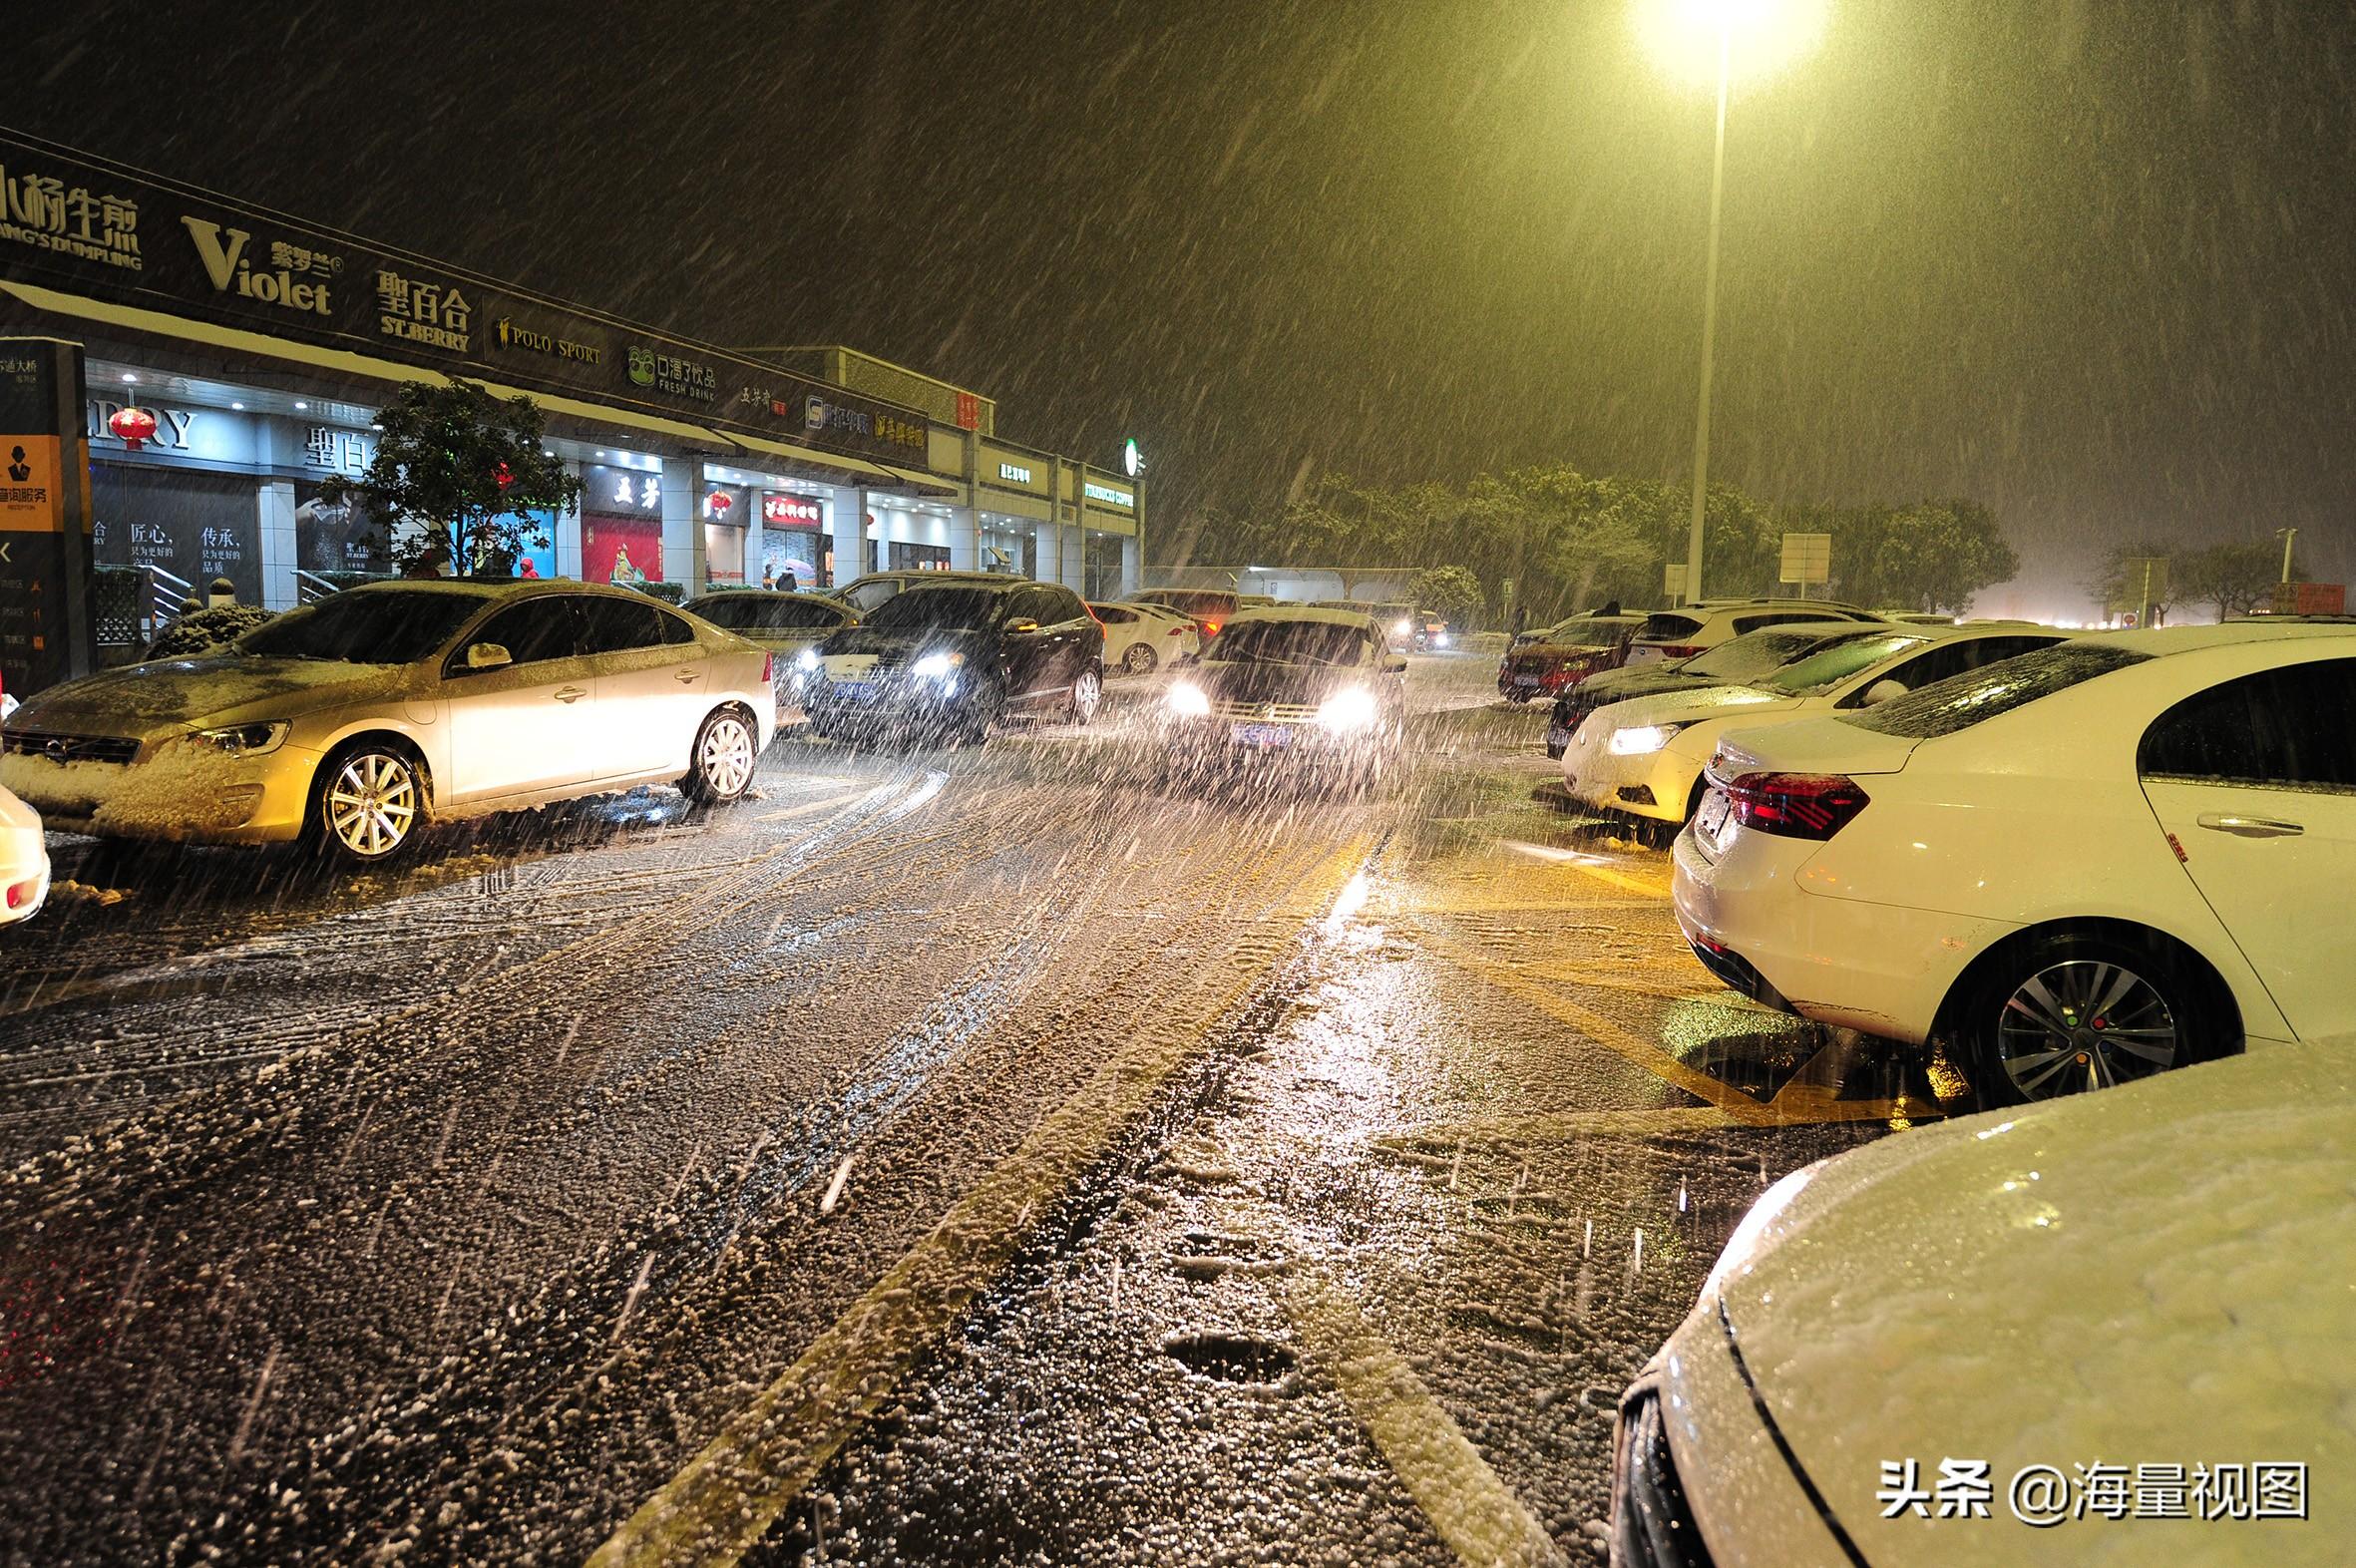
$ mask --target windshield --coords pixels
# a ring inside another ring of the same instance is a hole
[[[1188,614],[1227,614],[1235,611],[1237,600],[1234,594],[1216,590],[1165,589],[1152,591],[1139,596],[1142,602],[1164,604]]]
[[[414,663],[434,655],[469,617],[491,602],[480,594],[425,588],[339,593],[277,617],[246,634],[234,646],[249,655],[386,664]]]
[[[1685,662],[1681,671],[1721,682],[1747,683],[1777,668],[1808,652],[1823,647],[1828,637],[1818,632],[1765,630],[1732,639]],[[1832,633],[1843,640],[1865,633]]]
[[[1007,593],[1002,589],[979,587],[926,586],[912,588],[888,599],[867,618],[865,625],[883,629],[943,628],[958,629],[981,629],[994,624]]]
[[[715,625],[734,630],[787,630],[837,626],[845,617],[839,609],[804,598],[747,591],[700,598],[685,606],[693,613]]]
[[[1269,620],[1233,624],[1216,639],[1207,657],[1223,661],[1345,666],[1361,663],[1370,643],[1366,632],[1355,625],[1322,621]]]
[[[1876,732],[1918,740],[1954,733],[2096,677],[2147,660],[2150,655],[2111,644],[2061,643],[1935,682],[1909,694],[1854,713],[1841,715],[1841,721]]]
[[[1928,638],[1903,633],[1861,637],[1812,654],[1752,682],[1764,689],[1790,695],[1817,695],[1847,679],[1901,653],[1920,647]]]

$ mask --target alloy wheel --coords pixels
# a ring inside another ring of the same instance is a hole
[[[1092,668],[1084,670],[1075,678],[1070,699],[1070,716],[1075,723],[1085,724],[1091,720],[1098,706],[1101,695],[1101,676]]]
[[[698,771],[709,795],[716,800],[732,800],[748,787],[756,764],[753,739],[742,719],[730,714],[720,714],[705,727],[697,758]]]
[[[1155,649],[1142,642],[1132,644],[1125,652],[1122,659],[1123,666],[1130,674],[1142,676],[1151,673],[1157,663]]]
[[[328,825],[337,842],[350,854],[363,859],[380,859],[396,851],[407,838],[417,817],[418,793],[416,774],[404,757],[374,750],[357,753],[344,761],[323,796]]]
[[[2044,968],[2023,981],[2005,1001],[1998,1021],[1996,1051],[2014,1090],[2021,1098],[2034,1100],[2141,1079],[2178,1064],[2184,1057],[2184,1037],[2174,1011],[2154,983],[2124,965],[2096,960],[2072,960]]]

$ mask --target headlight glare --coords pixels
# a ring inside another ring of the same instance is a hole
[[[285,743],[291,725],[285,721],[259,721],[253,723],[202,730],[192,734],[190,740],[231,756],[256,756],[272,753]]]
[[[818,672],[822,666],[822,660],[816,649],[804,649],[795,660],[795,667],[806,673]]]
[[[1318,723],[1330,730],[1347,733],[1366,729],[1374,724],[1379,716],[1378,706],[1373,693],[1362,687],[1352,687],[1337,693],[1322,704],[1318,713]]]
[[[912,666],[912,672],[919,677],[934,678],[946,678],[951,676],[961,667],[965,660],[963,652],[929,654],[918,659]]]
[[[1172,714],[1183,717],[1206,717],[1211,712],[1211,703],[1207,694],[1197,685],[1188,681],[1178,681],[1169,688],[1167,699]]]
[[[1635,726],[1615,729],[1608,742],[1608,750],[1615,755],[1644,755],[1660,752],[1684,726],[1673,724]]]

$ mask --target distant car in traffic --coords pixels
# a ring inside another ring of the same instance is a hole
[[[1996,622],[1957,628],[1893,627],[1824,647],[1748,683],[1669,692],[1610,704],[1589,715],[1571,737],[1562,757],[1566,790],[1583,804],[1672,830],[1687,821],[1701,797],[1704,771],[1726,731],[1863,709],[1957,674],[2052,645],[2071,634],[2058,629]]]
[[[1630,640],[1647,617],[1634,614],[1581,616],[1561,623],[1534,639],[1515,641],[1499,664],[1498,692],[1516,704],[1553,696],[1591,677],[1621,666]]]
[[[856,623],[858,616],[848,603],[820,593],[766,591],[758,588],[724,588],[687,600],[681,608],[776,655],[772,667],[781,724],[801,722],[801,694],[795,661],[800,652],[847,625]]]
[[[1238,759],[1279,758],[1362,778],[1375,773],[1397,745],[1403,716],[1405,659],[1390,647],[1378,622],[1363,612],[1307,606],[1242,611],[1204,651],[1198,666],[1175,680],[1164,697],[1168,745],[1181,764],[1207,765]]]
[[[2356,1359],[2343,1353],[2356,1248],[2346,1211],[2356,1175],[2356,1045],[2337,1042],[2211,1064],[2123,1091],[1910,1129],[1797,1170],[1767,1189],[1734,1231],[1686,1319],[1622,1397],[1614,1442],[1610,1555],[1613,1564],[1738,1567],[2344,1561],[2347,1503],[2320,1504],[2311,1488],[2355,1465]],[[2058,1494],[2014,1490],[2023,1473],[2062,1480]],[[2201,1530],[2239,1534],[2211,1548]]]
[[[409,847],[423,823],[676,781],[695,800],[726,803],[743,795],[776,722],[771,655],[730,633],[678,613],[641,592],[592,585],[440,580],[362,585],[276,616],[215,655],[140,663],[68,682],[34,695],[0,730],[0,782],[40,810],[52,828],[132,838],[242,843],[306,840],[350,862],[382,861]]]
[[[40,815],[6,788],[0,788],[0,926],[21,922],[37,914],[47,897],[52,873]]]
[[[1751,683],[1822,647],[1887,630],[1877,623],[1834,621],[1783,624],[1751,631],[1684,659],[1602,670],[1566,687],[1554,702],[1546,738],[1546,754],[1559,760],[1579,725],[1597,708],[1645,696],[1722,685]]]
[[[1406,601],[1366,601],[1341,599],[1315,601],[1310,607],[1371,616],[1379,627],[1389,646],[1400,651],[1421,647],[1427,633],[1424,616],[1413,603]]]
[[[1195,622],[1200,637],[1206,642],[1218,635],[1224,624],[1238,612],[1241,595],[1229,590],[1190,588],[1164,588],[1145,590],[1128,595],[1127,602],[1161,605],[1185,614]]]
[[[1191,619],[1160,606],[1109,602],[1090,602],[1089,609],[1103,627],[1105,638],[1102,659],[1107,671],[1116,668],[1133,675],[1151,674],[1158,667],[1183,661],[1199,650],[1202,640]]]
[[[1632,667],[1660,661],[1688,658],[1718,644],[1766,626],[1810,621],[1847,621],[1888,624],[1875,612],[1837,601],[1762,597],[1752,598],[1697,600],[1680,608],[1654,611],[1631,643],[1626,662]]]
[[[2036,1099],[2150,1074],[2258,1040],[2303,1042],[2356,1031],[2356,928],[2342,905],[2356,881],[2356,627],[2249,623],[2092,634],[1868,708],[1759,732],[1734,720],[1710,764],[1711,791],[1675,850],[1674,906],[1696,956],[1730,984],[1773,1005],[1898,1041],[1945,1040],[1986,1100]]]
[[[924,584],[886,601],[858,625],[837,632],[797,657],[811,729],[824,738],[853,740],[934,739],[982,740],[1001,717],[1056,714],[1083,725],[1094,716],[1102,694],[1104,630],[1075,592],[1061,586],[1002,577]]]
[[[907,569],[872,573],[826,591],[825,595],[849,606],[855,614],[863,617],[892,597],[915,587],[952,582],[976,581],[1002,584],[1021,580],[1005,573]]]

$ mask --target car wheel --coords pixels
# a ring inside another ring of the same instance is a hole
[[[395,857],[414,840],[425,803],[422,773],[414,759],[394,745],[366,742],[334,754],[319,771],[314,789],[314,820],[318,849],[353,864],[377,864]]]
[[[1067,716],[1070,722],[1081,726],[1091,722],[1101,700],[1102,678],[1096,667],[1092,664],[1076,675],[1071,688],[1067,708]]]
[[[701,804],[728,804],[742,797],[751,785],[756,763],[756,739],[751,724],[737,710],[722,708],[707,716],[698,732],[692,752],[690,771],[681,784],[689,798]]]
[[[1125,671],[1131,675],[1142,676],[1152,673],[1158,662],[1158,657],[1154,648],[1146,643],[1134,643],[1124,652],[1121,662]]]
[[[2097,937],[2064,935],[2024,948],[1988,970],[1966,1002],[1960,1026],[1976,1089],[1986,1104],[2019,1104],[2136,1080],[2196,1060],[2212,1023],[2204,993],[2179,963],[2158,946],[2137,946]]]

